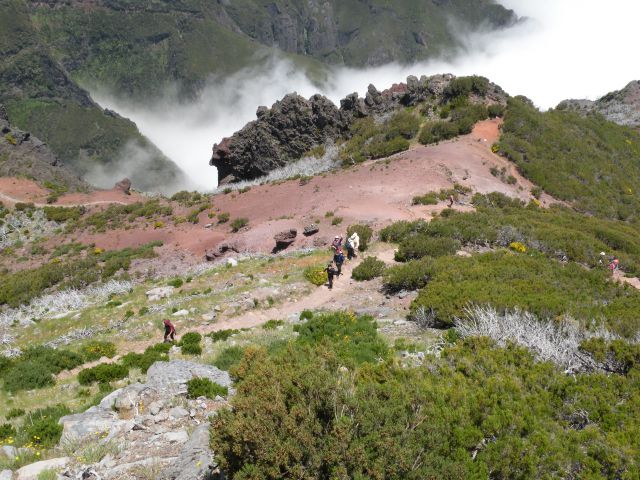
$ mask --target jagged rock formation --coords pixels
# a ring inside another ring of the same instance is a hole
[[[229,393],[233,394],[232,384],[228,373],[211,366],[178,360],[168,362],[156,362],[148,370],[146,384],[136,383],[112,392],[97,405],[83,413],[62,417],[59,422],[63,427],[61,443],[83,441],[87,444],[111,442],[126,447],[114,455],[108,455],[96,464],[88,465],[67,458],[64,475],[73,478],[100,478],[104,480],[128,478],[143,467],[159,471],[154,478],[165,480],[204,480],[216,466],[209,445],[209,416],[227,403],[222,397],[213,400],[203,397],[193,400],[185,399],[187,381],[194,377],[207,378],[229,388]],[[81,476],[92,471],[95,477]]]
[[[572,110],[585,115],[591,112],[596,112],[602,115],[609,120],[621,125],[634,126],[640,126],[640,79],[629,83],[626,87],[621,90],[612,92],[595,101],[583,99],[571,99],[562,101],[557,107],[559,109]]]
[[[88,189],[89,185],[64,166],[46,144],[29,133],[16,128],[11,125],[4,106],[0,103],[0,176],[25,177],[34,179],[41,184],[46,182],[50,185],[63,186],[73,190]]]
[[[384,91],[379,91],[371,84],[364,99],[354,92],[341,100],[339,109],[324,96],[315,95],[308,100],[294,93],[287,95],[269,109],[263,106],[258,108],[256,120],[249,123],[230,138],[224,138],[220,143],[213,146],[213,153],[209,163],[217,168],[220,184],[256,178],[265,175],[270,171],[300,158],[315,146],[321,145],[330,140],[334,141],[348,134],[350,126],[356,119],[370,116],[378,117],[428,100],[436,105],[443,100],[446,88],[455,77],[449,74],[418,78],[410,75],[405,83],[396,84]],[[486,101],[502,103],[506,101],[506,93],[498,85],[490,84],[485,97]]]

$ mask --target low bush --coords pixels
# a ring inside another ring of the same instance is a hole
[[[6,419],[9,420],[21,417],[22,416],[26,413],[24,409],[18,408],[11,408],[7,413],[6,415]]]
[[[136,368],[140,369],[142,373],[146,373],[150,366],[157,361],[169,361],[168,351],[173,345],[169,343],[162,343],[151,347],[148,347],[143,354],[140,354],[131,352],[122,357],[120,363],[128,368]]]
[[[9,392],[14,393],[23,390],[30,390],[44,388],[55,384],[53,373],[39,362],[35,361],[21,361],[13,365],[4,376],[4,383],[3,388]]]
[[[336,226],[341,224],[343,220],[343,218],[338,216],[335,216],[332,218],[331,225]]]
[[[54,221],[60,223],[66,222],[70,220],[78,220],[82,216],[85,211],[84,207],[48,207],[48,206],[43,209],[46,218],[50,221]]]
[[[347,229],[347,239],[354,234],[352,233],[358,233],[360,241],[359,250],[362,251],[366,251],[368,248],[372,238],[373,234],[373,230],[368,225],[362,224],[356,224],[350,225]]]
[[[80,352],[83,357],[86,361],[93,361],[98,360],[103,357],[112,358],[116,355],[116,348],[114,344],[110,342],[92,341],[87,344],[81,347]]]
[[[5,424],[0,425],[0,442],[4,442],[9,439],[15,437],[17,432],[16,431],[12,424],[5,423]]]
[[[317,286],[321,286],[325,284],[328,280],[327,274],[324,270],[325,266],[310,266],[305,268],[303,274],[306,279],[313,284]]]
[[[249,220],[246,218],[235,218],[231,223],[231,228],[232,232],[237,232],[249,224]]]
[[[426,145],[439,142],[439,141],[451,139],[459,135],[459,131],[458,127],[455,123],[440,121],[429,122],[424,125],[421,131],[418,139],[420,143]]]
[[[313,313],[312,311],[304,309],[300,314],[300,315],[299,319],[302,321],[303,320],[308,320],[312,318],[314,314]]]
[[[240,330],[234,329],[223,329],[225,330],[220,330],[212,332],[207,335],[213,342],[224,341],[236,334],[240,333]]]
[[[195,377],[187,382],[187,397],[193,399],[203,396],[214,400],[217,396],[225,397],[224,396],[228,395],[228,388],[212,381],[206,378]]]
[[[380,276],[384,273],[385,267],[385,263],[375,257],[366,257],[359,265],[352,270],[352,278],[358,281],[370,280]]]
[[[488,106],[488,114],[489,118],[492,118],[503,117],[506,110],[505,106],[504,106],[500,104],[492,104]]]
[[[122,379],[128,376],[129,372],[128,366],[121,364],[110,364],[104,363],[91,368],[81,370],[78,375],[78,382],[82,385],[89,385],[96,382],[103,383],[108,383],[112,381]]]
[[[403,290],[418,290],[424,287],[428,282],[435,272],[433,257],[424,257],[418,260],[412,260],[401,265],[396,265],[389,268],[384,272],[384,281],[385,287],[390,291],[395,292]]]
[[[263,330],[274,330],[281,326],[282,326],[286,323],[282,320],[271,319],[262,325]]]
[[[187,355],[195,355],[197,356],[202,354],[202,348],[200,344],[201,343],[186,343],[181,346],[181,350],[182,354]]]
[[[187,344],[198,344],[202,340],[202,336],[200,333],[196,332],[186,332],[181,338],[181,343],[182,345]]]
[[[461,245],[457,240],[444,237],[434,237],[423,234],[416,234],[418,235],[409,236],[400,242],[398,250],[395,253],[395,260],[403,262],[414,259],[419,259],[426,256],[433,257],[437,257],[455,254],[456,251],[460,249]]]
[[[386,136],[391,139],[397,137],[401,137],[407,140],[410,140],[415,137],[420,127],[420,119],[415,115],[405,110],[401,110],[395,114],[389,119],[387,132]]]
[[[238,346],[230,346],[221,351],[216,357],[212,363],[218,368],[225,371],[229,371],[231,368],[240,363],[244,355],[244,349]]]
[[[58,422],[61,417],[71,413],[70,409],[65,405],[59,404],[32,411],[27,413],[22,426],[18,431],[16,441],[17,446],[26,445],[36,445],[45,448],[52,448],[57,444],[64,428]]]
[[[403,220],[394,223],[384,228],[380,232],[380,239],[385,242],[389,242],[398,243],[406,237],[413,233],[424,230],[427,224],[424,220],[420,220],[411,222]]]
[[[222,212],[218,214],[218,223],[221,224],[228,222],[230,218],[230,214],[227,212]]]
[[[181,278],[176,278],[167,282],[167,285],[171,286],[175,288],[179,288],[182,287],[184,282],[183,281]]]
[[[412,200],[412,205],[434,205],[438,204],[439,200],[436,192],[430,192],[420,196],[414,196]]]

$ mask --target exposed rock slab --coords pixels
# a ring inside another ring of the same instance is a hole
[[[188,442],[184,446],[178,458],[162,471],[158,480],[203,480],[209,477],[215,465],[212,452],[209,447],[209,425],[205,424],[196,428]]]
[[[183,393],[187,390],[186,383],[194,377],[206,378],[221,385],[229,388],[233,385],[228,372],[223,371],[213,366],[194,363],[182,360],[173,360],[169,362],[155,362],[149,369],[147,373],[147,386],[168,395]]]
[[[62,469],[70,462],[70,458],[66,457],[62,457],[41,461],[23,467],[16,471],[16,480],[37,480],[39,474],[46,470],[53,469],[57,470]]]

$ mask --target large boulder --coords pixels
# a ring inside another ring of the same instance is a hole
[[[286,248],[292,244],[297,236],[297,229],[288,229],[290,230],[283,231],[275,235],[274,238],[276,245],[274,250],[277,251],[282,250]]]
[[[115,411],[102,409],[93,407],[85,412],[66,416],[60,418],[59,422],[63,427],[63,432],[61,438],[61,443],[68,441],[76,441],[81,439],[93,437],[97,434],[104,433],[108,433],[108,438],[112,438],[121,432],[131,428],[133,425],[133,421],[121,420]]]
[[[173,294],[174,290],[174,286],[165,286],[161,287],[157,287],[146,292],[146,294],[148,301],[157,301],[168,297]]]
[[[115,188],[118,190],[122,191],[125,195],[130,195],[131,186],[132,186],[130,179],[126,178],[125,178],[115,184]]]
[[[37,480],[40,473],[47,470],[60,470],[66,467],[70,461],[70,457],[60,457],[41,461],[27,465],[16,471],[16,480]]]
[[[224,242],[211,249],[205,250],[205,259],[208,261],[214,261],[230,252],[239,253],[240,249],[239,245],[235,243]]]
[[[319,232],[319,226],[316,224],[311,224],[304,227],[303,234],[306,236],[310,236],[315,234]]]
[[[196,428],[188,441],[181,450],[179,457],[160,473],[158,480],[201,480],[212,477],[213,470],[216,466],[214,461],[212,452],[209,446],[209,424],[204,424]]]
[[[206,378],[223,386],[227,387],[231,390],[232,382],[228,372],[223,371],[213,366],[195,363],[182,360],[172,360],[168,362],[155,362],[149,369],[147,373],[147,381],[146,386],[155,390],[163,397],[167,395],[178,395],[187,391],[186,383],[194,377]]]

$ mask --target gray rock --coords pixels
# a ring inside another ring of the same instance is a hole
[[[162,404],[158,401],[149,405],[149,411],[151,415],[155,416],[159,414],[162,408]]]
[[[291,245],[294,242],[297,235],[297,229],[290,229],[285,231],[280,232],[273,237],[276,243],[274,251],[279,251],[284,249]]]
[[[163,440],[169,443],[184,443],[188,441],[189,437],[188,433],[183,429],[179,429],[181,430],[167,432],[161,435]]]
[[[185,316],[189,314],[189,311],[185,309],[184,309],[176,311],[171,315],[176,316]]]
[[[130,195],[131,185],[132,187],[131,180],[127,178],[125,178],[115,184],[115,188],[121,191],[127,195]]]
[[[42,471],[51,469],[60,470],[66,467],[70,460],[70,457],[62,457],[40,461],[23,467],[16,471],[16,480],[37,480],[38,476]]]
[[[116,413],[112,411],[107,411],[98,409],[94,410],[91,409],[83,413],[64,416],[59,420],[59,424],[63,426],[63,432],[61,438],[61,442],[86,438],[95,435],[99,432],[103,433],[108,431],[108,438],[112,438],[121,432],[129,430],[134,422],[119,419]]]
[[[319,232],[319,226],[315,224],[310,224],[312,225],[305,226],[303,232],[304,236],[310,236],[315,234]]]
[[[209,424],[203,424],[196,428],[191,437],[180,452],[179,457],[160,473],[158,480],[202,480],[208,477],[216,466],[213,459],[213,455],[209,447]]]
[[[13,474],[11,470],[4,470],[0,472],[0,480],[12,480],[13,476]]]
[[[188,416],[189,412],[185,409],[182,407],[177,406],[169,410],[169,414],[170,418],[175,419],[180,419]]]
[[[161,299],[166,298],[173,294],[175,288],[171,286],[165,286],[163,287],[158,287],[150,290],[146,292],[147,297],[149,301],[156,301]]]
[[[6,445],[1,448],[0,449],[0,456],[10,459],[14,458],[18,455],[18,451],[14,446]]]
[[[198,377],[206,378],[228,388],[232,386],[232,382],[228,373],[213,366],[207,365],[181,360],[173,360],[169,362],[155,362],[149,369],[147,373],[147,386],[157,391],[161,397],[171,394],[182,393],[186,392],[186,384],[191,378]]]

